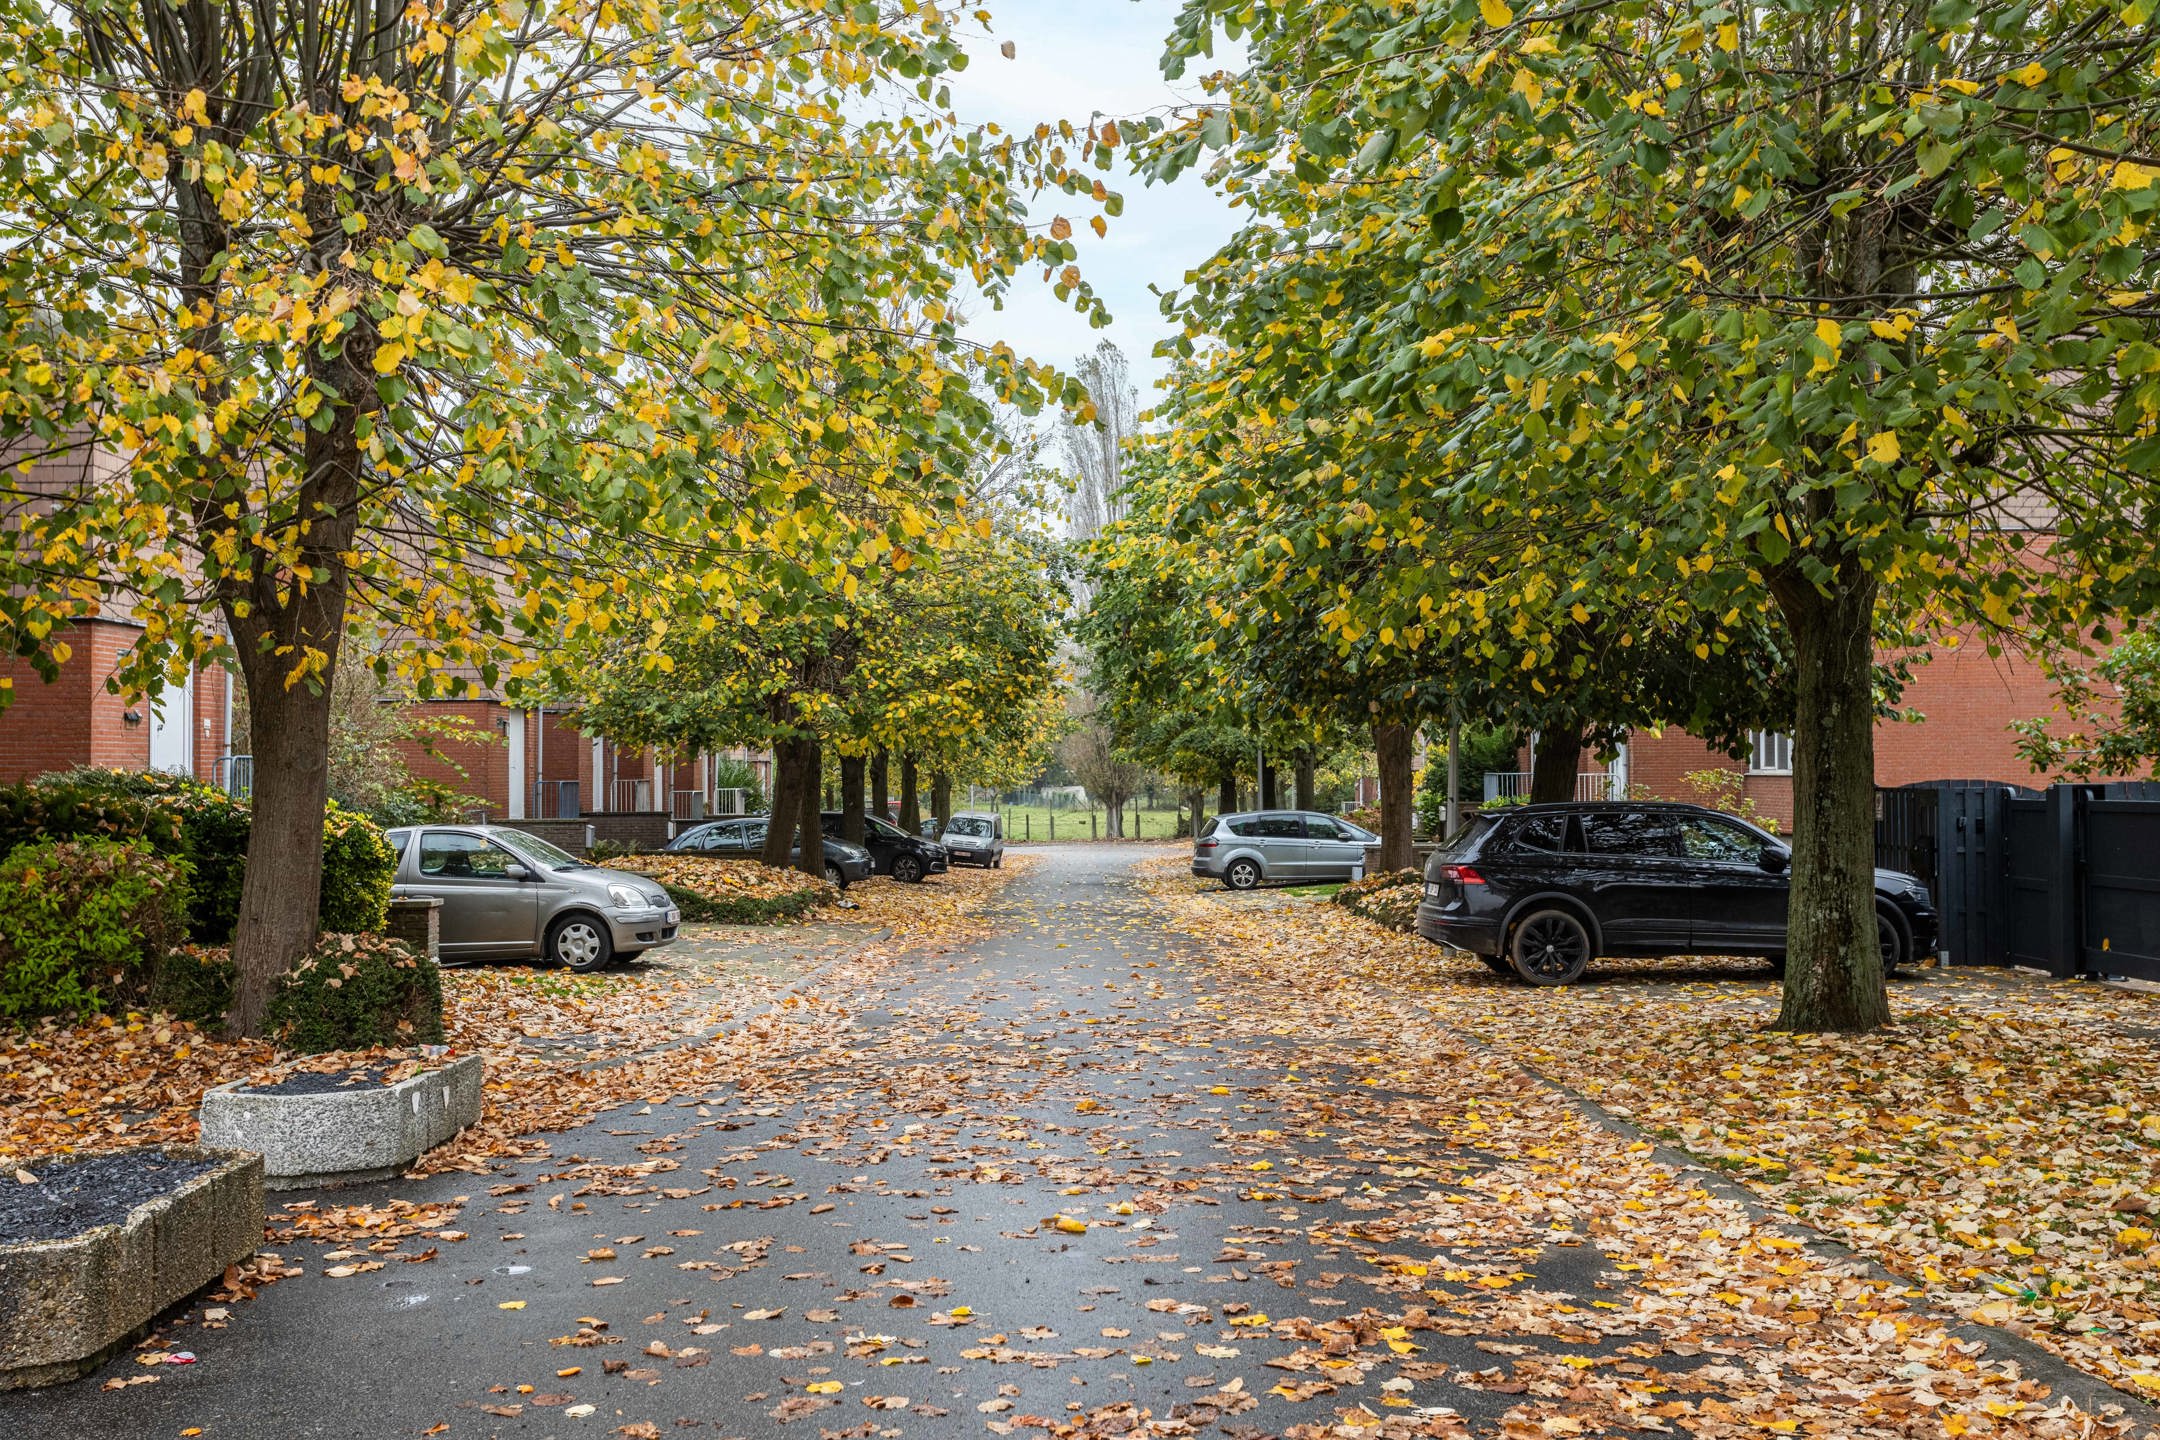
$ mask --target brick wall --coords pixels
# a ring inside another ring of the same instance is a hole
[[[413,719],[430,732],[426,741],[414,739],[399,742],[400,755],[412,777],[440,783],[488,808],[497,819],[508,814],[509,751],[496,722],[509,716],[509,708],[494,700],[463,699],[415,702],[408,708]],[[439,728],[461,722],[469,733],[469,739]]]
[[[132,625],[92,619],[71,627],[66,638],[73,652],[54,682],[44,682],[24,659],[12,657],[0,661],[0,675],[12,680],[12,703],[0,713],[0,783],[87,764],[116,768],[145,768],[150,761],[149,703],[139,700],[130,702],[108,691],[105,684],[142,633]],[[194,772],[198,779],[213,780],[217,761],[225,752],[225,671],[212,665],[197,672],[189,715]],[[138,717],[134,725],[126,721],[130,711]]]

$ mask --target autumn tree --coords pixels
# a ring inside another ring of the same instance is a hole
[[[1524,547],[1521,566],[1469,587],[1443,565],[1401,568],[1382,609],[1357,602],[1340,619],[1353,628],[1411,609],[1422,634],[1478,636],[1618,603],[1714,621],[1768,612],[1787,637],[1796,673],[1795,826],[1786,989],[1779,1025],[1802,1030],[1870,1029],[1888,1016],[1874,926],[1871,841],[1875,642],[1968,627],[2033,648],[2073,640],[2110,607],[2142,610],[2155,580],[2148,535],[2122,518],[2154,509],[2160,352],[2153,343],[2155,263],[2143,235],[2160,200],[2153,34],[2143,7],[1639,4],[1357,3],[1331,8],[1191,0],[1170,45],[1171,71],[1206,52],[1219,26],[1246,45],[1251,63],[1159,139],[1158,174],[1202,162],[1257,215],[1226,264],[1187,297],[1188,334],[1241,325],[1240,343],[1273,343],[1265,420],[1304,440],[1322,428],[1376,463],[1335,543],[1446,546],[1438,519]],[[1544,541],[1555,528],[1594,530],[1602,543],[1551,567]]]
[[[658,633],[673,619],[744,612],[736,593],[807,590],[836,564],[878,563],[938,524],[984,411],[964,375],[945,298],[962,273],[993,295],[1022,262],[1069,263],[1071,244],[1023,228],[1015,177],[1102,192],[1066,174],[1056,141],[959,132],[944,113],[940,76],[966,62],[945,14],[927,7],[758,0],[671,0],[648,6],[467,0],[389,6],[354,0],[85,0],[49,5],[12,0],[0,46],[0,174],[6,187],[0,440],[13,462],[61,462],[91,449],[116,464],[46,464],[2,497],[15,524],[0,601],[7,644],[51,667],[66,658],[66,622],[110,606],[147,627],[119,682],[151,692],[195,660],[230,658],[249,693],[256,818],[236,943],[236,1028],[255,1031],[271,989],[313,935],[331,681],[347,631],[369,630],[387,669],[424,692],[466,672],[514,691],[544,677],[561,642]],[[852,523],[820,487],[833,474],[883,498],[876,529]],[[1000,351],[990,385],[1025,404],[1034,382]],[[1059,294],[1090,303],[1068,267]]]

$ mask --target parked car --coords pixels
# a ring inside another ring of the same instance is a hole
[[[1001,816],[991,812],[961,812],[948,817],[940,841],[954,865],[965,863],[1000,869],[1006,848]]]
[[[662,887],[647,878],[590,864],[539,837],[511,828],[479,825],[425,826],[391,829],[385,833],[398,857],[392,888],[393,898],[437,898],[443,902],[437,918],[443,959],[548,958],[579,972],[592,971],[676,939],[681,913]]]
[[[878,873],[888,875],[905,883],[919,883],[932,874],[945,873],[949,868],[949,855],[943,846],[932,840],[910,835],[905,831],[872,815],[865,815],[865,845]],[[823,832],[829,841],[841,836],[841,814],[837,810],[822,813]]]
[[[1194,842],[1192,874],[1219,879],[1231,889],[1248,890],[1265,883],[1287,881],[1306,883],[1347,880],[1363,873],[1367,846],[1379,843],[1376,835],[1339,817],[1295,810],[1225,814],[1206,820]]]
[[[1535,804],[1476,816],[1428,861],[1417,931],[1426,938],[1473,952],[1496,970],[1543,986],[1572,983],[1594,957],[1682,954],[1759,955],[1783,968],[1791,851],[1775,837],[1729,815],[1692,805],[1656,803]],[[1875,873],[1877,936],[1888,969],[1936,950],[1938,918],[1926,886],[1912,875],[1879,868]]]
[[[763,849],[769,829],[769,816],[751,816],[702,823],[682,832],[664,848],[667,853],[695,853],[727,858],[755,858]],[[866,879],[874,872],[871,854],[865,849],[828,835],[823,842],[825,878],[842,890],[853,881]],[[799,842],[791,848],[790,863],[800,863],[801,847]]]

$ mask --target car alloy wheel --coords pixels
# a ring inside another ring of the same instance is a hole
[[[1226,885],[1234,890],[1250,890],[1258,886],[1262,877],[1258,863],[1242,858],[1231,862],[1223,874]]]
[[[1590,958],[1591,944],[1587,930],[1576,916],[1562,909],[1548,909],[1534,912],[1517,925],[1510,950],[1515,973],[1532,984],[1552,986],[1570,984],[1582,975]]]
[[[847,883],[845,874],[837,864],[827,863],[825,867],[825,877],[827,881],[839,889],[845,889]]]
[[[916,856],[903,854],[894,859],[891,870],[892,877],[904,883],[917,884],[924,880],[924,869],[922,861]]]
[[[574,972],[587,973],[608,965],[612,950],[611,941],[598,921],[586,915],[573,915],[557,921],[549,932],[547,950],[548,956]]]

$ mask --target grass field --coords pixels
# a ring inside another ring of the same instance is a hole
[[[1053,838],[1051,828],[1053,811],[1041,806],[1003,806],[1007,838],[1011,842],[1044,841]],[[1107,818],[1100,807],[1093,810],[1060,809],[1054,812],[1055,837],[1059,842],[1107,835]],[[1163,808],[1137,812],[1126,810],[1127,838],[1173,839],[1181,811]],[[956,798],[955,810],[964,808]],[[990,806],[985,804],[976,808],[988,810]],[[1133,828],[1136,817],[1140,826]],[[1095,829],[1090,829],[1091,815]]]

